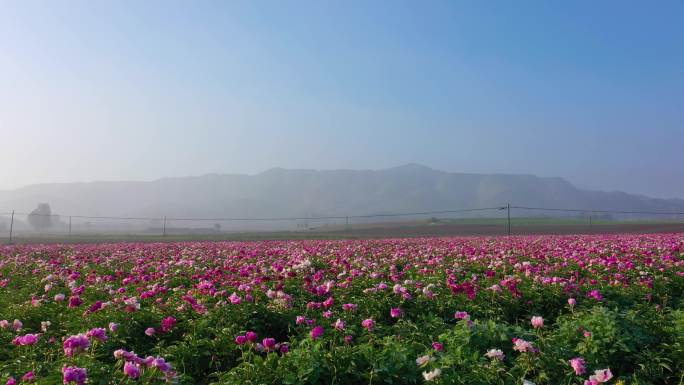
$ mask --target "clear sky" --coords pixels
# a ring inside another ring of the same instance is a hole
[[[226,1],[0,1],[0,189],[38,182],[149,179],[210,173],[256,173],[272,167],[377,169],[413,162],[452,172],[523,173],[563,177],[584,188],[628,191],[662,197],[684,197],[684,1],[500,1],[336,1]]]

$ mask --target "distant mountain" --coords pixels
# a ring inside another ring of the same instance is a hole
[[[256,217],[356,215],[500,206],[509,203],[523,206],[618,210],[659,211],[684,211],[684,199],[658,199],[618,192],[607,192],[580,190],[563,179],[521,175],[453,173],[436,170],[416,164],[381,170],[302,170],[272,169],[255,175],[215,174],[193,177],[167,178],[146,182],[102,182],[45,184],[33,185],[9,191],[0,191],[0,211],[15,209],[25,213],[35,208],[38,202],[49,202],[54,213],[99,216],[240,217]]]

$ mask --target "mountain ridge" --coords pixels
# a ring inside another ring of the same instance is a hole
[[[358,170],[344,169],[330,170],[274,168],[255,174],[223,174],[215,173],[185,177],[167,177],[149,181],[105,181],[35,184],[12,190],[0,191],[0,209],[16,209],[24,212],[32,210],[40,202],[50,203],[54,212],[74,215],[137,216],[241,216],[246,217],[360,215],[500,206],[509,202],[513,205],[595,210],[684,211],[684,199],[662,199],[616,191],[609,192],[580,189],[562,177],[540,177],[530,174],[485,174],[448,172],[413,163],[400,166],[377,170]]]

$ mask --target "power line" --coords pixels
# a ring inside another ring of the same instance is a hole
[[[382,218],[408,216],[428,215],[451,214],[482,211],[505,210],[509,209],[509,206],[498,206],[494,207],[473,208],[446,210],[411,212],[389,213],[381,214],[347,215],[308,217],[226,217],[204,218],[199,217],[193,218],[137,217],[111,216],[98,216],[51,214],[29,213],[14,212],[15,215],[37,216],[48,217],[68,217],[76,219],[97,219],[120,220],[131,220],[162,221],[165,219],[171,221],[213,221],[217,222],[224,221],[287,221],[310,220],[341,220],[371,218]],[[638,210],[612,210],[555,208],[545,207],[510,206],[510,209],[519,209],[543,211],[568,212],[583,212],[600,213],[625,214],[658,215],[684,215],[684,212],[636,211]],[[11,215],[13,212],[5,212],[0,215]]]
[[[601,213],[624,214],[632,214],[655,215],[684,215],[684,212],[669,212],[647,211],[640,211],[618,210],[607,210],[585,209],[578,209],[556,208],[529,207],[523,206],[511,206],[511,208],[532,210],[547,211],[575,212],[584,212]]]

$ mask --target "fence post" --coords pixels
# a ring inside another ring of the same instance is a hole
[[[510,203],[508,203],[507,206],[507,231],[509,237],[511,234],[511,224],[510,207]]]
[[[167,218],[168,217],[164,216],[163,223],[163,232],[162,236],[165,237],[166,237],[166,222]]]
[[[9,235],[9,242],[11,245],[12,241],[13,225],[13,223],[15,210],[12,210],[11,219]]]

